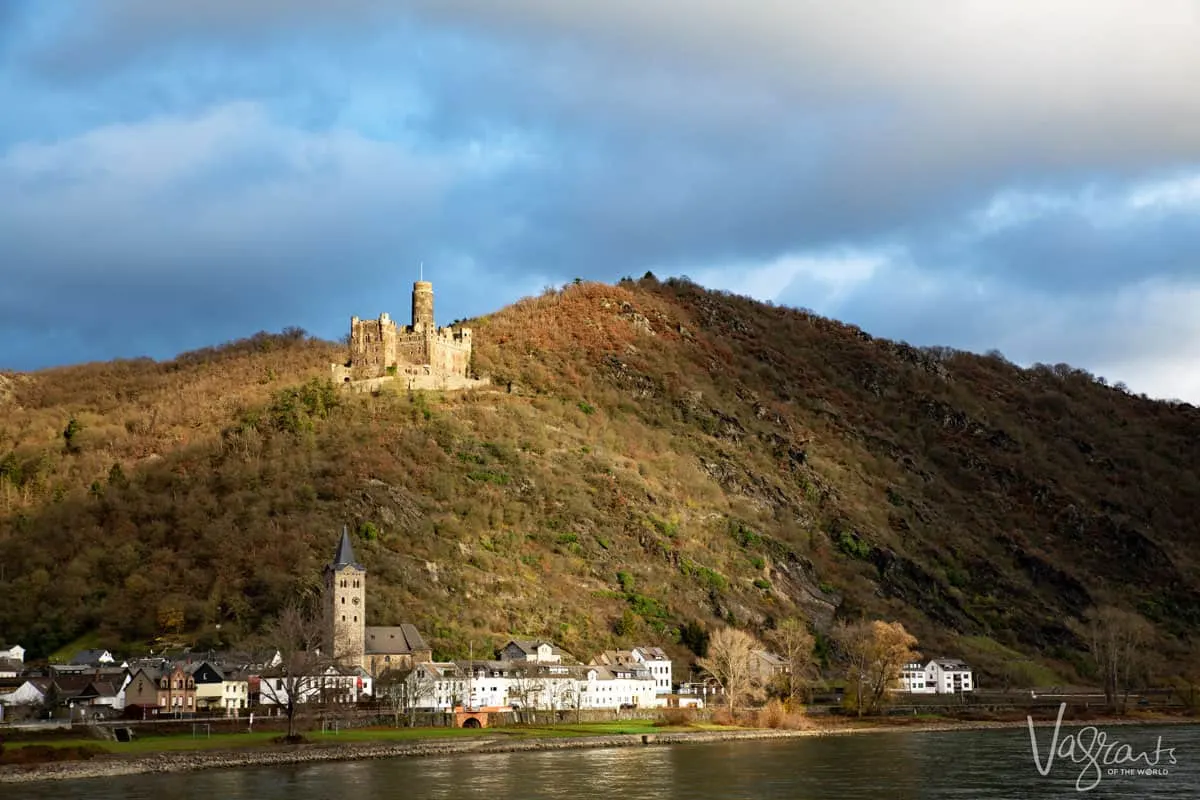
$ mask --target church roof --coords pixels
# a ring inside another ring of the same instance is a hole
[[[365,652],[372,654],[390,654],[395,655],[410,654],[429,649],[415,626],[411,624],[403,624],[399,626],[370,626],[365,628]]]
[[[342,535],[340,540],[331,566],[336,569],[345,566],[352,566],[362,570],[364,568],[358,562],[355,556],[350,538],[348,534],[348,530],[344,527]]]

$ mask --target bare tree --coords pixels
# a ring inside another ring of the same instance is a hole
[[[749,695],[752,688],[751,674],[753,653],[757,644],[756,640],[744,631],[729,626],[715,632],[710,639],[707,657],[698,659],[697,664],[718,682],[726,696],[731,713],[735,713],[738,701],[745,696]]]
[[[1106,700],[1110,707],[1124,712],[1133,683],[1140,677],[1148,665],[1147,656],[1154,633],[1153,628],[1142,616],[1113,607],[1095,608],[1088,616],[1085,626],[1088,645],[1103,683]]]
[[[577,709],[577,700],[576,682],[572,679],[552,679],[549,684],[549,691],[551,699],[551,706],[554,711]]]
[[[393,668],[389,668],[377,677],[374,684],[377,698],[386,703],[393,713],[395,727],[399,727],[401,711],[406,710],[408,697],[406,683],[407,671]]]
[[[788,671],[786,675],[786,683],[787,697],[790,702],[795,702],[808,679],[812,677],[814,670],[813,650],[815,641],[805,622],[798,618],[788,618],[781,622],[768,638],[779,650],[788,663]]]
[[[297,715],[300,705],[319,696],[325,686],[327,669],[333,665],[330,654],[324,651],[325,626],[323,616],[307,611],[297,603],[287,605],[264,633],[265,644],[279,653],[280,663],[260,677],[260,693],[264,698],[285,710],[288,722],[288,741],[297,740]]]
[[[406,702],[410,717],[410,726],[416,727],[416,710],[424,705],[424,701],[428,698],[432,698],[436,692],[438,676],[425,666],[418,664],[408,671],[404,680],[404,690]],[[432,699],[429,706],[433,705]]]
[[[834,634],[845,661],[847,681],[853,692],[853,701],[858,717],[865,712],[876,713],[882,705],[887,690],[898,686],[904,665],[921,657],[915,650],[917,640],[907,632],[900,622],[875,621],[840,625]]]
[[[544,688],[541,680],[537,677],[536,673],[526,668],[518,668],[512,672],[509,687],[510,698],[517,698],[522,714],[526,710],[536,710]]]

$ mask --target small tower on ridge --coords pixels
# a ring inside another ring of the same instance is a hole
[[[338,665],[349,667],[362,667],[365,647],[365,586],[366,570],[356,559],[348,531],[344,528],[332,562],[325,569],[325,581],[327,601],[327,638]]]

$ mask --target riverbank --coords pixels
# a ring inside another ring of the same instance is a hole
[[[400,742],[327,743],[296,745],[249,746],[236,749],[179,751],[136,755],[112,753],[81,761],[62,761],[31,765],[11,765],[0,767],[0,783],[82,779],[156,773],[180,773],[198,770],[261,766],[278,766],[335,761],[602,748],[692,744],[748,740],[761,740],[894,732],[930,732],[1024,728],[1027,721],[983,721],[841,722],[837,724],[817,724],[802,730],[741,729],[699,730],[668,730],[652,733],[598,735],[594,736],[517,738],[484,735],[446,739],[417,739]],[[1062,720],[1063,727],[1165,724],[1197,724],[1190,718],[1167,717],[1163,718],[1119,718],[1076,721]],[[1035,727],[1054,726],[1055,720],[1034,720]]]

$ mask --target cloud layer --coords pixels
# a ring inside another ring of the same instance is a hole
[[[0,102],[27,112],[0,121],[0,241],[7,242],[0,305],[0,365],[21,368],[117,355],[162,354],[288,323],[335,337],[349,313],[376,314],[383,296],[402,314],[406,285],[421,260],[438,280],[440,317],[464,316],[575,276],[607,280],[652,269],[846,318],[874,332],[919,343],[1002,350],[1017,361],[1068,361],[1157,395],[1200,400],[1188,366],[1200,342],[1188,303],[1200,296],[1200,96],[1190,84],[1200,70],[1200,5],[1183,1],[1063,0],[1033,6],[999,2],[757,2],[563,3],[550,0],[325,1],[111,0],[50,12],[29,2],[0,21]],[[130,323],[135,304],[173,322],[149,335]],[[47,340],[46,316],[70,320]]]

